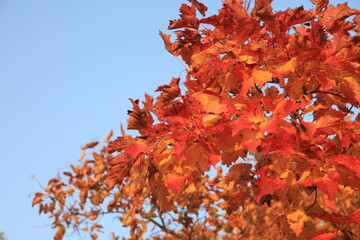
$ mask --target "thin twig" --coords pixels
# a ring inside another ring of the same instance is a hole
[[[346,115],[345,113],[345,117],[349,114],[353,107],[353,105],[350,105],[352,106],[348,109],[347,110]]]
[[[338,97],[344,100],[348,100],[346,98],[337,93],[329,92],[325,91],[321,91],[317,90],[318,91],[313,91],[310,93],[314,94],[312,93],[317,93],[330,94]]]
[[[167,233],[172,235],[173,236],[179,239],[183,239],[185,240],[186,238],[171,230],[166,227],[162,218],[160,218],[163,224],[163,225],[159,223],[153,219],[151,218],[147,218],[147,220],[148,220],[154,224],[162,230]]]
[[[314,206],[317,200],[317,187],[315,187],[315,198],[313,202],[305,211],[306,212]]]

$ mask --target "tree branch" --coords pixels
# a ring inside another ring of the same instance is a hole
[[[177,233],[172,230],[168,229],[164,223],[162,217],[161,219],[163,223],[163,225],[159,223],[153,219],[151,218],[147,218],[147,220],[148,220],[154,224],[158,227],[163,231],[179,239],[185,239],[183,240],[187,239],[183,236]]]
[[[315,185],[315,197],[313,203],[304,211],[306,212],[312,208],[315,204],[317,200],[317,188]]]
[[[316,90],[311,92],[312,93],[317,93],[330,94],[338,97],[344,100],[348,100],[346,98],[337,93],[330,92],[326,91],[322,91]]]

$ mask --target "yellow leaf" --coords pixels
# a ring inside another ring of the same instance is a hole
[[[135,218],[135,208],[130,208],[130,209],[126,211],[122,220],[122,222],[124,226],[128,226],[132,223]]]
[[[298,181],[300,182],[305,180],[306,179],[310,176],[310,171],[304,171],[301,176],[301,177]]]
[[[292,58],[287,62],[283,64],[277,65],[279,66],[274,66],[274,69],[277,71],[285,73],[289,72],[293,72],[294,71],[296,66],[296,62],[297,58],[295,57]]]
[[[270,72],[266,69],[261,69],[257,67],[255,67],[252,71],[253,81],[259,85],[260,87],[264,87],[262,86],[269,81],[270,81],[271,77],[273,76],[271,72]]]
[[[221,118],[219,115],[212,114],[209,114],[205,115],[202,119],[202,123],[204,127],[211,127],[215,125],[217,121]]]
[[[286,170],[280,174],[279,178],[284,179],[288,177],[290,173],[293,173],[291,171],[287,170]]]
[[[268,42],[266,40],[262,39],[259,40],[255,42],[251,43],[250,44],[250,49],[254,51],[257,51],[259,49],[263,49],[267,47],[268,47]]]
[[[304,223],[307,219],[307,217],[305,213],[301,210],[297,210],[289,214],[287,214],[288,223],[290,224],[290,228],[293,229],[293,230],[298,237],[303,230],[304,224]]]
[[[69,188],[65,190],[64,193],[70,196],[72,196],[75,190],[73,188]]]
[[[210,113],[216,114],[220,114],[227,111],[227,105],[221,102],[219,97],[210,93],[206,93],[202,92],[202,93],[197,94],[197,98],[201,106],[203,111]]]
[[[238,57],[239,60],[244,62],[248,64],[252,64],[256,63],[256,60],[255,62],[253,56],[249,55],[242,55]]]
[[[234,104],[234,105],[237,110],[241,110],[242,108],[246,106],[245,104],[237,103]]]
[[[198,53],[192,55],[191,59],[192,61],[191,68],[197,67],[201,65],[204,65],[211,57],[213,55],[217,53],[216,49],[214,47],[210,47],[210,48],[204,50]]]
[[[185,190],[186,195],[187,194],[191,194],[197,191],[197,188],[196,188],[194,183],[190,183],[186,189]]]

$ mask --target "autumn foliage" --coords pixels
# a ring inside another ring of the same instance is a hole
[[[122,129],[122,135],[111,141],[108,135],[99,151],[93,151],[91,157],[86,155],[87,149],[95,147],[97,143],[84,145],[81,162],[59,177],[50,180],[43,192],[35,195],[32,205],[38,205],[40,213],[51,215],[53,227],[57,229],[55,239],[62,239],[67,228],[87,232],[96,240],[102,227],[99,221],[102,215],[113,213],[129,231],[130,239],[300,239],[326,240],[335,239],[356,239],[360,234],[360,11],[348,7],[346,3],[333,6],[326,0],[312,0],[314,8],[307,11],[300,7],[274,13],[270,0],[257,0],[250,14],[241,0],[225,0],[218,14],[208,17],[204,14],[208,8],[196,0],[189,0],[189,4],[182,4],[180,18],[170,22],[169,29],[174,30],[175,40],[160,31],[166,50],[184,63],[187,75],[183,78],[173,78],[169,84],[160,86],[156,91],[160,93],[156,99],[146,93],[144,101],[132,100],[133,109],[128,111],[127,128],[139,131],[136,137],[126,134]]]

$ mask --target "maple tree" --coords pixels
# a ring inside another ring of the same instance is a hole
[[[346,3],[333,6],[326,0],[312,0],[314,8],[306,10],[302,7],[276,12],[272,10],[271,0],[256,0],[250,14],[241,0],[225,0],[217,15],[206,17],[207,6],[196,0],[189,0],[180,7],[180,19],[170,22],[169,29],[174,31],[177,40],[171,41],[170,35],[159,32],[168,51],[187,65],[185,79],[173,78],[170,83],[158,87],[159,96],[154,98],[146,93],[143,103],[132,99],[133,109],[128,112],[127,129],[138,130],[138,135],[134,137],[123,132],[116,140],[110,140],[112,133],[107,136],[102,147],[88,158],[85,151],[99,144],[95,142],[84,145],[80,165],[71,165],[71,170],[49,181],[43,192],[36,193],[32,205],[38,205],[40,213],[49,214],[53,220],[53,227],[57,229],[54,239],[62,239],[67,228],[86,231],[96,240],[102,228],[99,217],[106,214],[116,214],[124,226],[129,228],[130,239],[322,239],[354,239],[360,236],[360,96],[360,11],[348,7]]]

